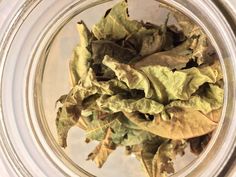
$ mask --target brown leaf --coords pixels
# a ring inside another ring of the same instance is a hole
[[[212,121],[218,123],[220,120],[222,111],[222,107],[221,109],[215,110],[214,110],[208,114],[206,116]]]
[[[93,152],[89,154],[87,160],[93,160],[100,169],[104,164],[111,153],[116,149],[116,145],[112,142],[111,136],[112,132],[111,128],[108,128],[105,136],[103,142],[102,140],[96,148],[95,148]]]
[[[211,133],[203,136],[202,136],[194,138],[192,138],[188,140],[190,143],[191,152],[195,154],[195,155],[199,155],[206,147],[211,139],[212,135]]]
[[[192,138],[193,137],[197,137],[208,133],[213,131],[217,126],[217,124],[209,119],[209,118],[200,112],[192,109],[183,109],[174,108],[167,110],[168,115],[172,115],[170,120],[163,120],[163,119],[159,113],[156,117],[155,117],[153,121],[149,121],[142,119],[138,113],[124,113],[128,119],[139,126],[143,129],[159,136],[166,138],[175,140]]]

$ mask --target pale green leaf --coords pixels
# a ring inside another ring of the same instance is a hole
[[[207,82],[210,83],[215,83],[217,80],[217,76],[220,74],[214,68],[208,67],[200,68],[196,68],[194,67],[189,69],[178,71],[171,71],[169,68],[160,66],[147,66],[145,67],[139,68],[144,72],[151,82],[155,90],[158,101],[165,102],[167,101],[166,98],[168,101],[177,99],[184,100],[188,100],[192,94],[196,92],[200,86]]]
[[[114,59],[106,55],[102,63],[114,71],[118,79],[126,84],[130,89],[134,89],[143,90],[145,93],[145,97],[149,98],[152,96],[153,92],[153,91],[150,87],[150,83],[147,77],[140,71],[133,68],[129,65],[123,64],[118,62]]]
[[[200,95],[197,95],[190,97],[190,99],[186,101],[174,101],[167,105],[167,108],[172,107],[188,108],[200,111],[206,115],[207,114],[208,114],[214,110],[217,110],[221,108],[223,104],[224,94],[224,90],[219,87],[216,85],[214,85],[210,84],[209,86],[210,88],[205,91],[204,95],[198,96]]]
[[[101,138],[104,137],[104,136],[106,129],[110,127],[113,131],[112,137],[112,141],[116,144],[122,145],[125,146],[129,146],[142,143],[143,141],[152,139],[154,135],[153,134],[143,130],[130,121],[121,113],[111,114],[106,116],[105,120],[98,119],[95,112],[92,119],[86,124],[88,124],[86,132],[86,137],[92,140],[96,140],[101,141]]]
[[[71,60],[70,61],[70,74],[73,87],[74,86],[76,85],[81,78],[85,77],[89,68],[91,57],[92,57],[90,52],[88,49],[92,36],[90,32],[86,26],[83,22],[79,22],[81,23],[78,23],[77,27],[79,34],[80,39],[80,43],[74,50],[74,52]]]
[[[58,109],[56,120],[57,133],[58,137],[58,141],[59,145],[65,148],[67,146],[67,142],[66,141],[68,132],[72,126],[74,126],[77,122],[80,116],[81,110],[81,106],[77,99],[76,93],[78,92],[77,88],[73,88],[70,92],[66,97],[67,98],[63,98],[63,106]]]
[[[116,5],[111,9],[108,10],[106,14],[97,24],[93,26],[92,30],[94,34],[97,39],[110,39],[117,40],[122,39],[131,34],[136,32],[142,27],[141,23],[134,20],[129,20],[128,13],[128,5],[126,1],[122,0],[121,2]]]
[[[145,98],[139,99],[125,99],[121,97],[123,96],[117,95],[113,95],[115,96],[107,97],[108,96],[101,97],[97,100],[97,104],[99,108],[103,110],[111,113],[120,112],[122,111],[131,113],[132,112],[138,111],[142,113],[147,114],[154,115],[159,113],[163,111],[164,110],[164,106],[161,104],[153,100]]]

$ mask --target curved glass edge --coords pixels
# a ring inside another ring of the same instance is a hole
[[[14,34],[17,32],[17,28],[21,27],[20,26],[20,21],[16,21],[18,20],[16,18],[13,22],[15,23],[13,24],[12,25],[13,28],[14,26],[16,27],[11,30],[13,31],[8,31],[5,36],[6,36],[12,37],[12,39],[11,40],[3,40],[3,44],[1,44],[0,57],[2,59],[1,62],[1,69],[3,68],[4,64],[4,59],[6,59],[6,52],[7,52],[5,47],[9,44],[10,44],[10,41],[14,39],[13,38]],[[4,138],[1,142],[1,145],[2,147],[4,143],[4,147],[3,148],[8,150],[6,150],[6,151],[8,154],[17,154],[11,145],[9,144],[7,144],[11,142],[5,141],[4,142]],[[16,171],[21,171],[21,172],[18,172],[19,176],[21,175],[24,176],[29,176],[31,175],[26,173],[28,172],[22,172],[22,171],[22,166],[18,164],[19,165],[14,164],[18,162],[19,161],[13,162],[13,157],[11,157],[11,155],[8,156],[9,160],[19,169]],[[4,125],[4,121],[3,123],[4,118],[2,116],[1,121],[1,136],[7,139],[7,130],[5,130]],[[30,13],[29,11],[32,6],[29,5],[29,8],[28,6],[24,5],[26,6],[22,6],[22,8],[19,12],[21,11],[21,13],[27,15],[25,14]],[[36,2],[39,2],[36,0],[34,1],[27,1],[35,5]],[[233,47],[236,44],[232,41],[229,42],[234,44]],[[228,34],[231,35],[231,32]],[[4,132],[3,136],[2,133],[2,132]],[[28,11],[27,8],[27,6],[28,7]],[[4,38],[6,39],[8,37]],[[5,144],[6,142],[8,143],[6,144]],[[1,76],[2,78],[2,75]],[[8,149],[7,148],[10,148]]]
[[[27,17],[38,3],[41,1],[39,0],[21,1],[21,2],[19,1],[14,8],[15,12],[8,16],[4,22],[5,26],[1,28],[0,45],[0,76],[1,92],[0,94],[2,94],[2,86],[3,70],[7,56],[8,49],[7,51],[7,49],[11,44],[14,39],[14,37],[23,22],[22,19],[23,17]],[[4,164],[8,170],[10,176],[19,176],[30,177],[31,175],[20,158],[21,157],[18,157],[16,149],[12,146],[11,140],[9,139],[8,130],[6,129],[4,117],[1,107],[0,112],[0,147],[4,157],[2,160],[4,160]],[[0,104],[2,107],[2,99],[0,100]],[[2,97],[3,96],[0,96],[1,99]]]

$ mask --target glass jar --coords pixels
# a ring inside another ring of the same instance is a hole
[[[83,177],[96,175],[101,176],[125,176],[129,177],[142,175],[137,172],[135,163],[132,158],[121,162],[122,158],[115,157],[116,162],[109,166],[110,171],[102,172],[98,171],[92,166],[90,167],[81,161],[80,150],[87,151],[79,142],[72,140],[69,149],[63,150],[57,145],[55,138],[55,112],[54,103],[57,98],[69,90],[68,75],[64,73],[68,68],[68,59],[78,39],[75,29],[76,22],[82,19],[90,26],[98,20],[108,8],[113,6],[118,0],[63,0],[59,1],[53,0],[49,1],[43,0],[23,0],[18,2],[14,9],[10,13],[1,30],[0,55],[1,63],[1,111],[0,128],[1,138],[0,143],[3,160],[10,176],[21,176],[25,177],[32,176],[79,176]],[[234,150],[236,138],[235,102],[236,88],[235,81],[236,69],[236,42],[235,37],[229,19],[230,15],[226,17],[222,14],[223,8],[220,3],[209,0],[190,1],[180,0],[159,0],[175,7],[193,19],[204,29],[220,57],[224,75],[225,87],[224,107],[221,121],[212,139],[204,152],[198,157],[194,159],[189,155],[188,159],[193,159],[188,165],[180,166],[178,172],[172,176],[216,176],[220,174],[225,166]],[[144,5],[142,0],[129,0],[131,13],[138,19],[156,22],[161,18],[154,18],[161,15],[157,9],[159,4],[154,0],[147,0]],[[70,132],[71,138],[79,132],[74,129]],[[233,14],[232,8],[226,8],[231,10],[226,10],[229,14]],[[140,9],[137,14],[136,9]],[[127,164],[132,161],[132,165]]]

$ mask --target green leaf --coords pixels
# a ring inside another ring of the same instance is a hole
[[[126,1],[122,0],[121,2],[116,5],[111,9],[109,9],[106,13],[106,14],[97,24],[93,26],[92,30],[96,38],[100,40],[101,39],[117,40],[122,39],[129,35],[138,31],[142,26],[142,24],[134,20],[129,20],[128,13],[128,5]]]
[[[115,72],[116,75],[118,79],[126,84],[130,89],[134,89],[143,90],[145,93],[145,97],[149,98],[152,96],[153,92],[150,87],[150,83],[147,77],[140,71],[133,68],[129,65],[123,64],[118,62],[114,59],[106,55],[103,61],[103,64],[108,67]]]
[[[154,135],[148,132],[141,129],[127,119],[122,113],[118,113],[107,115],[105,119],[102,120],[97,118],[96,113],[94,113],[93,116],[92,120],[88,121],[88,126],[86,132],[86,137],[92,140],[96,140],[101,141],[101,138],[104,137],[104,136],[106,129],[110,127],[113,131],[112,137],[112,141],[116,144],[125,146],[129,146],[142,143],[143,141],[152,139]]]
[[[149,121],[144,119],[137,113],[124,113],[127,118],[141,128],[154,134],[162,137],[175,140],[182,139],[186,139],[203,135],[213,131],[217,126],[218,125],[200,112],[192,109],[171,108],[171,109],[166,110],[167,114],[171,116],[171,119],[167,120],[163,120],[162,116],[160,114],[156,116],[155,117],[153,121]]]
[[[169,68],[160,66],[146,66],[146,67],[139,68],[144,72],[151,82],[155,90],[157,99],[159,101],[162,103],[167,101],[179,99],[182,100],[188,100],[192,94],[196,92],[200,86],[207,82],[210,83],[215,83],[217,80],[217,76],[220,74],[214,68],[208,67],[200,68],[196,68],[194,67],[189,69],[178,71],[171,71]]]
[[[154,115],[159,113],[163,111],[164,110],[164,106],[161,104],[157,102],[150,99],[144,98],[136,100],[134,99],[127,99],[121,98],[123,97],[119,95],[115,95],[110,97],[105,96],[101,97],[97,100],[97,104],[100,109],[111,113],[121,112],[122,111],[132,113],[130,112],[138,111],[145,114],[149,114]]]
[[[190,99],[186,101],[174,101],[167,105],[167,108],[172,107],[188,108],[200,111],[206,115],[213,111],[213,110],[217,110],[221,108],[223,104],[224,94],[224,90],[219,87],[216,85],[210,84],[209,86],[210,88],[206,90],[205,89],[204,95],[199,96],[199,95],[194,96],[190,97]]]

